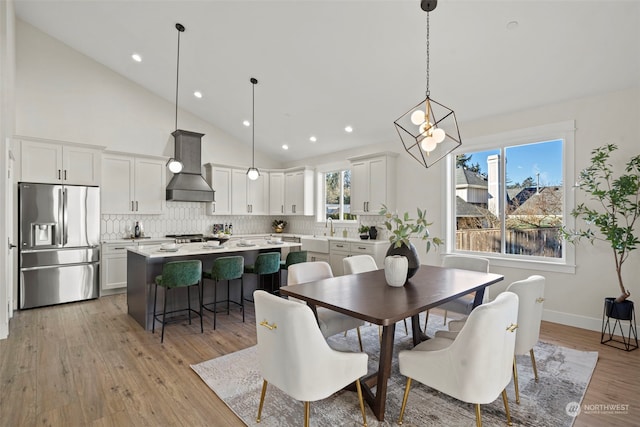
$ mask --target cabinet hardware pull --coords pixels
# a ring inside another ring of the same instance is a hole
[[[281,205],[281,213],[284,213],[284,205]]]
[[[277,325],[275,323],[271,324],[268,323],[267,320],[263,320],[259,325],[263,326],[271,330],[277,329]]]
[[[215,203],[212,203],[212,211],[214,214],[216,210]]]
[[[67,170],[64,170],[64,180],[67,180]]]
[[[58,179],[61,179],[61,171],[62,170],[58,169]]]
[[[134,206],[134,202],[132,199],[131,204],[131,211],[135,211]]]
[[[367,247],[358,247],[358,249],[363,250],[367,249],[365,248]]]
[[[536,299],[537,304],[538,303],[542,303],[545,299],[541,297],[540,297]]]
[[[136,208],[135,210],[138,211],[139,210],[138,207],[138,201],[135,202]]]
[[[515,331],[518,327],[518,325],[513,323],[505,329],[510,332],[515,332]]]

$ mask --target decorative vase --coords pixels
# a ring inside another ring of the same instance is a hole
[[[377,238],[377,234],[378,234],[377,230],[375,226],[371,226],[369,230],[369,236],[371,240],[376,240]]]
[[[408,262],[408,266],[407,279],[413,277],[418,270],[420,266],[420,260],[416,248],[411,242],[409,247],[403,244],[399,247],[395,247],[395,244],[392,244],[386,253],[386,256],[397,255],[405,256]]]
[[[395,255],[385,257],[384,266],[385,278],[388,285],[395,287],[400,287],[405,285],[407,279],[408,263],[406,256]]]
[[[282,233],[284,230],[284,228],[282,227],[275,227],[273,228],[275,233]]]

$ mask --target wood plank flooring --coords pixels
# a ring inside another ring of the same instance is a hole
[[[256,343],[253,307],[248,303],[246,323],[242,324],[240,312],[234,311],[230,316],[219,315],[217,330],[213,331],[211,314],[205,317],[205,333],[200,335],[199,322],[170,324],[166,327],[164,344],[160,344],[160,336],[143,330],[126,312],[126,299],[124,295],[114,295],[91,301],[16,312],[11,322],[9,338],[0,342],[0,426],[212,426],[243,426],[241,422],[191,370],[190,365],[251,346]],[[594,405],[617,404],[628,405],[628,411],[615,414],[581,413],[575,422],[575,427],[640,425],[640,349],[629,353],[599,344],[599,333],[550,323],[543,322],[541,340],[577,349],[599,351],[600,358],[583,403]]]

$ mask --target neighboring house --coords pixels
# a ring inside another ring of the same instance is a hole
[[[546,226],[556,226],[560,224],[562,220],[563,207],[562,205],[563,195],[562,186],[550,186],[546,187],[531,187],[516,189],[519,191],[508,191],[506,194],[513,193],[513,196],[509,197],[508,202],[509,208],[507,211],[510,220],[514,220],[519,222],[521,226],[525,225],[537,227]]]

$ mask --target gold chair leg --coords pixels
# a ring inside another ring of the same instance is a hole
[[[306,401],[305,403],[304,401],[304,410],[305,414],[304,427],[309,427],[310,409],[310,402]]]
[[[448,312],[449,311],[445,310],[444,315],[443,321],[443,325],[446,325],[447,316]]]
[[[516,358],[514,354],[513,365],[513,376],[515,393],[516,399],[516,404],[520,404],[519,386],[518,379],[517,369]]]
[[[363,346],[361,337],[361,333],[359,327],[356,328],[358,340],[359,341],[360,351],[363,352]]]
[[[508,400],[506,390],[505,388],[502,392],[503,402],[504,403],[507,420],[507,424],[510,426],[514,425],[512,423],[510,412],[508,404]]]
[[[258,414],[256,420],[257,423],[260,423],[261,419],[261,414],[265,397],[267,386],[267,381],[263,379],[263,384],[261,394],[259,405]]]
[[[537,369],[533,348],[531,349],[530,350],[530,356],[532,364],[534,375],[535,380],[537,383],[539,379]]]
[[[398,425],[402,425],[403,423],[403,418],[409,393],[412,380],[411,378],[407,378],[407,380],[405,390],[401,407],[401,409],[398,421]]]
[[[478,427],[482,427],[481,415],[480,408],[480,404],[474,404],[475,410],[476,422],[476,426]]]
[[[429,315],[429,311],[428,309],[425,313],[425,317],[424,332],[426,335],[427,331],[427,327]]]
[[[361,411],[363,419],[363,427],[367,427],[366,415],[363,398],[361,387],[360,379],[356,379],[356,385],[358,396]]]
[[[348,336],[347,335],[347,331],[344,331],[344,337]]]

